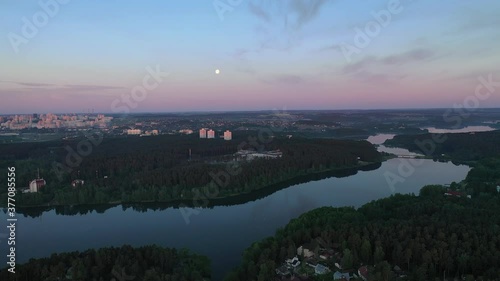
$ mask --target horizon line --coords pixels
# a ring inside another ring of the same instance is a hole
[[[121,115],[126,116],[126,115],[149,114],[170,114],[193,113],[224,113],[267,112],[278,111],[289,112],[306,111],[310,112],[331,111],[333,112],[338,111],[386,111],[409,110],[442,110],[455,109],[450,107],[403,107],[399,108],[357,108],[335,109],[270,109],[248,110],[209,110],[165,111],[143,111],[126,113],[106,112],[102,112],[98,111],[90,113],[91,112],[52,112],[8,113],[1,113],[0,116],[17,115],[42,114],[74,114],[78,115],[83,114],[98,114]],[[478,107],[473,110],[490,109],[500,109],[500,107]]]

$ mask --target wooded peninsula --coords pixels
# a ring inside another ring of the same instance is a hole
[[[382,161],[382,156],[373,145],[366,141],[322,139],[291,138],[284,136],[274,136],[261,141],[257,138],[258,132],[249,132],[230,141],[219,139],[200,139],[192,135],[165,135],[153,137],[125,137],[105,138],[83,155],[77,149],[86,139],[77,139],[35,143],[21,143],[5,144],[0,147],[0,168],[15,166],[17,171],[18,206],[50,206],[119,203],[158,202],[168,202],[194,199],[198,196],[210,193],[210,199],[221,198],[250,193],[300,176],[329,171],[357,168]],[[30,181],[39,176],[46,184],[37,192],[19,192],[23,187],[27,188]],[[0,197],[6,197],[5,192]]]

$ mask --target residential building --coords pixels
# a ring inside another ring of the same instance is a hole
[[[215,137],[215,131],[214,131],[210,129],[210,130],[207,131],[207,138],[212,139],[216,138]]]
[[[207,130],[203,128],[199,130],[199,137],[202,138],[207,138]]]
[[[281,266],[275,270],[276,274],[281,276],[285,276],[290,274],[290,271],[288,267],[284,265]]]
[[[335,280],[348,281],[350,280],[350,276],[349,273],[342,273],[338,271],[336,271],[333,275],[333,279]]]
[[[327,267],[323,265],[318,263],[315,267],[315,274],[318,275],[322,275],[327,273],[330,272],[330,269]]]
[[[301,246],[297,249],[297,255],[302,256],[305,258],[309,258],[314,256],[315,255],[314,250],[315,247],[313,245],[309,244]]]
[[[228,130],[227,129],[224,133],[224,140],[231,140],[232,138],[232,133]]]
[[[287,265],[288,265],[294,268],[298,267],[300,265],[300,261],[296,255],[293,259],[290,259],[286,260]]]
[[[327,252],[324,252],[320,254],[319,257],[320,259],[325,260],[329,260],[331,258],[331,254]]]
[[[158,130],[148,130],[144,131],[144,133],[140,135],[141,137],[144,136],[150,136],[157,135],[159,134]]]
[[[278,150],[272,151],[264,151],[260,152],[253,150],[240,150],[234,154],[237,158],[241,159],[252,160],[256,158],[272,159],[276,159],[277,158],[282,157],[282,152]]]
[[[71,184],[73,186],[71,187],[76,187],[83,186],[84,184],[84,180],[78,179],[74,180],[73,180]]]
[[[367,266],[363,266],[358,269],[358,275],[365,281],[369,280],[368,279],[368,270]]]
[[[139,135],[143,132],[139,129],[128,129],[127,132],[128,135]]]
[[[29,185],[30,192],[36,192],[40,191],[41,188],[46,185],[46,181],[43,179],[34,179],[36,180],[32,180]]]
[[[443,194],[446,196],[451,196],[460,197],[464,196],[464,194],[460,192],[451,190],[449,190]]]

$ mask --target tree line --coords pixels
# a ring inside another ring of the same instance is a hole
[[[58,205],[95,204],[111,202],[166,202],[176,200],[193,198],[195,194],[203,193],[207,187],[217,185],[219,197],[246,193],[302,175],[336,169],[357,167],[360,161],[369,162],[381,162],[381,156],[371,144],[365,141],[336,140],[275,137],[257,145],[253,144],[248,140],[252,133],[227,141],[216,139],[200,139],[195,136],[124,137],[105,139],[87,157],[83,157],[79,166],[58,175],[59,170],[53,170],[53,163],[65,163],[68,147],[76,146],[78,141],[45,143],[38,145],[31,143],[0,146],[0,152],[6,152],[0,158],[0,166],[6,166],[13,162],[20,172],[17,176],[18,183],[26,185],[35,176],[38,168],[48,185],[39,194],[19,194],[20,205],[36,205],[47,204]],[[259,151],[280,150],[283,156],[275,159],[257,159],[249,161],[235,159],[234,153],[242,149],[252,149]],[[85,185],[75,188],[70,187],[71,181],[76,179],[85,179]],[[237,172],[233,173],[228,178],[228,165]]]
[[[462,162],[467,161],[476,161],[496,155],[500,155],[500,130],[485,132],[436,134],[397,135],[392,139],[386,141],[385,144],[391,146],[404,147],[411,151],[416,152],[435,158],[451,159]]]
[[[184,249],[180,250],[160,247],[153,245],[136,248],[126,245],[123,246],[88,250],[81,252],[74,252],[54,254],[46,258],[32,259],[27,263],[17,266],[15,275],[5,269],[0,271],[0,280],[59,280],[88,281],[131,280],[154,281],[191,281],[210,280],[211,275],[210,262],[207,257],[194,254]]]
[[[396,280],[396,276],[390,273],[395,264],[407,272],[408,280],[442,280],[445,275],[448,279],[466,277],[470,280],[498,280],[500,273],[500,196],[496,190],[482,191],[480,196],[471,199],[443,196],[447,188],[442,186],[426,186],[421,189],[420,196],[396,194],[388,198],[373,201],[357,209],[347,207],[341,208],[326,207],[317,209],[302,215],[277,231],[275,236],[255,243],[245,251],[241,265],[226,277],[225,281],[270,280],[275,276],[274,270],[286,259],[295,256],[297,247],[314,241],[318,238],[327,243],[327,247],[337,248],[342,255],[342,259],[338,261],[344,268],[356,270],[361,264],[376,265],[375,270],[370,273],[370,280]]]

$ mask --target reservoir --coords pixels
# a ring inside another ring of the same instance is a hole
[[[444,133],[460,133],[481,132],[492,131],[496,129],[489,126],[468,126],[463,128],[457,129],[440,129],[433,127],[421,128],[423,129],[427,129],[429,133],[441,134]]]
[[[127,244],[134,246],[156,244],[167,247],[186,248],[209,257],[212,262],[213,280],[220,280],[234,267],[240,263],[243,251],[253,243],[274,234],[277,229],[284,226],[292,219],[307,211],[324,206],[351,206],[358,207],[370,201],[390,196],[395,193],[418,193],[421,187],[430,184],[446,184],[463,180],[470,169],[468,166],[420,159],[418,165],[413,166],[413,172],[400,175],[401,165],[408,163],[409,159],[393,158],[370,170],[355,171],[348,175],[336,175],[289,185],[264,195],[247,198],[241,202],[230,204],[215,204],[208,208],[180,208],[171,205],[160,208],[125,206],[120,205],[89,208],[79,212],[76,206],[71,216],[55,209],[47,209],[36,215],[28,216],[18,215],[16,245],[18,263],[26,262],[31,258],[46,257],[53,253],[122,245]],[[375,144],[380,144],[394,135],[378,135],[368,139]],[[388,173],[399,175],[403,180],[392,185],[385,179]],[[7,252],[5,240],[1,238],[2,254]],[[5,265],[6,258],[3,254],[0,261]],[[409,151],[397,149],[404,156]],[[379,150],[388,149],[379,145]]]

